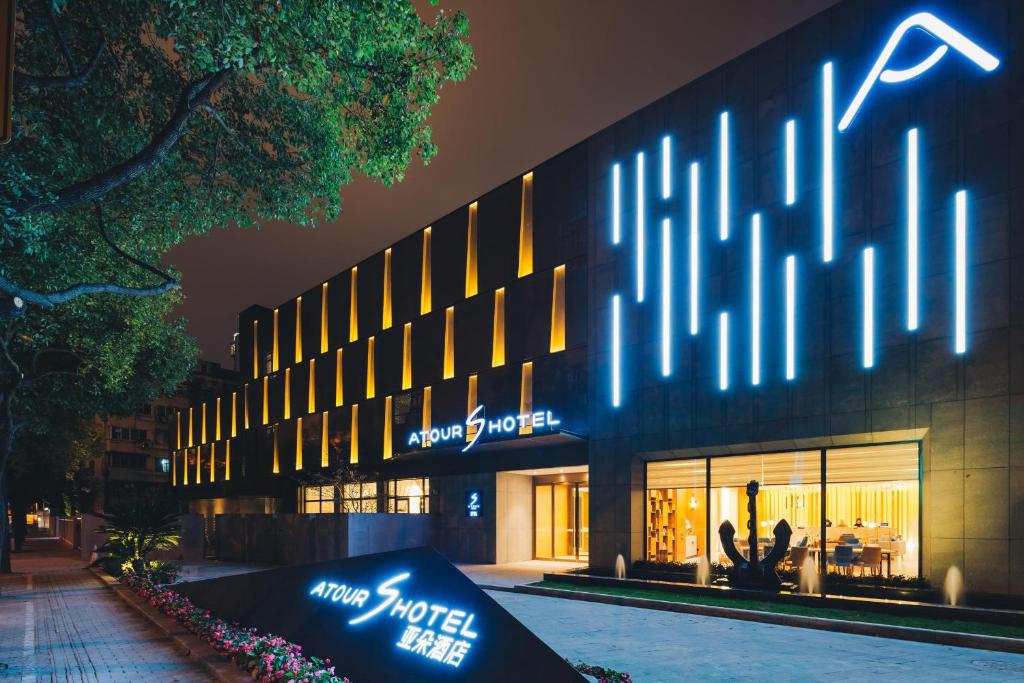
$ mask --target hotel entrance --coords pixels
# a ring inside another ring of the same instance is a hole
[[[571,561],[587,560],[589,556],[589,486],[586,468],[580,468],[581,472],[562,472],[557,475],[534,476],[534,559],[562,560]]]

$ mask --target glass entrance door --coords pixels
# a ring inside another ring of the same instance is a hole
[[[535,485],[535,558],[540,559],[573,560],[587,559],[589,550],[589,486],[585,483],[560,483]]]

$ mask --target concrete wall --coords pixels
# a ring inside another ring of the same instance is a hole
[[[178,517],[181,528],[181,539],[178,547],[170,550],[151,553],[148,559],[178,561],[195,561],[202,560],[204,556],[203,525],[204,519],[202,515],[192,514],[183,514]],[[104,520],[98,516],[86,513],[81,516],[81,559],[87,561],[92,559],[93,552],[105,542],[106,536],[97,531],[97,527],[104,524]]]
[[[492,472],[439,477],[432,477],[430,481],[433,508],[431,513],[438,518],[438,550],[453,562],[478,563],[496,563],[497,557],[495,504],[497,493],[496,474]],[[465,512],[466,492],[473,490],[480,491],[482,498],[481,518],[467,518]]]

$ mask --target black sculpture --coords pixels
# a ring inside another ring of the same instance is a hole
[[[719,528],[719,535],[725,552],[734,565],[729,574],[729,583],[738,587],[779,589],[781,581],[775,569],[776,565],[786,556],[792,534],[791,528],[785,519],[780,520],[773,530],[775,542],[771,550],[762,561],[758,555],[758,541],[756,499],[760,486],[755,479],[747,483],[748,509],[749,514],[748,529],[749,559],[743,557],[736,547],[734,539],[736,531],[732,524],[726,519]]]

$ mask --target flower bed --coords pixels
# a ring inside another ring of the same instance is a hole
[[[197,607],[187,598],[153,580],[149,575],[127,572],[119,580],[162,612],[175,620],[262,683],[277,681],[300,681],[304,683],[351,683],[347,677],[337,675],[330,661],[303,655],[300,646],[276,636],[258,634],[255,629],[242,627],[211,615],[209,611]],[[572,666],[579,672],[596,678],[599,683],[632,683],[629,673],[579,663]]]

